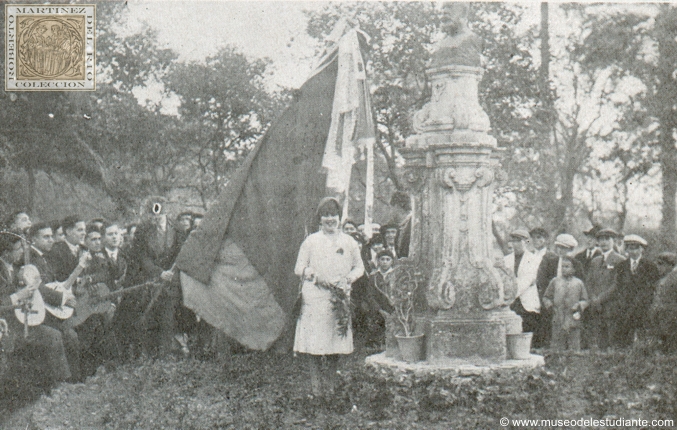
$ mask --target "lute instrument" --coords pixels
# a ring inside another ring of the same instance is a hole
[[[2,230],[0,234],[9,235],[20,239],[22,244],[24,255],[24,266],[22,267],[23,283],[28,287],[33,289],[33,295],[28,299],[22,301],[13,307],[15,316],[24,327],[24,337],[28,337],[28,328],[32,326],[38,326],[44,321],[45,315],[45,306],[42,296],[38,290],[40,283],[40,273],[37,267],[30,263],[30,247],[25,236],[12,232]]]
[[[74,314],[69,323],[74,327],[76,327],[84,322],[92,315],[106,313],[112,305],[110,299],[123,295],[127,293],[158,284],[158,281],[154,280],[126,288],[111,292],[104,283],[99,283],[93,286],[85,287],[84,290],[78,297]]]
[[[66,291],[71,291],[72,287],[76,282],[78,277],[88,265],[89,260],[91,260],[91,256],[88,252],[84,252],[80,257],[78,264],[66,281],[62,282],[54,282],[45,284],[45,287],[49,288],[62,293],[66,293]],[[46,310],[52,315],[60,319],[65,320],[72,317],[74,313],[74,308],[66,305],[56,306],[44,303]]]

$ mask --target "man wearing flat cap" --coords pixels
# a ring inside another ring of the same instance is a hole
[[[651,324],[654,334],[661,340],[661,347],[664,353],[673,353],[677,348],[677,254],[670,252],[664,252],[657,257],[656,262],[662,277],[658,284],[650,312]]]
[[[506,267],[513,272],[517,279],[517,296],[510,308],[522,317],[523,327],[523,332],[533,332],[538,328],[540,321],[540,311],[541,305],[536,284],[536,277],[540,260],[535,254],[526,249],[525,243],[531,238],[527,230],[517,229],[510,234],[509,239],[513,246],[513,252],[504,257],[504,262]]]
[[[593,225],[589,230],[582,232],[584,233],[584,237],[586,249],[579,253],[574,257],[576,261],[578,261],[581,266],[583,272],[583,276],[587,278],[587,271],[593,259],[601,254],[600,250],[597,243],[597,234],[601,229],[601,227],[597,225]]]
[[[583,346],[596,350],[600,349],[605,350],[611,345],[609,336],[613,313],[608,304],[615,285],[615,267],[626,259],[614,250],[615,240],[619,233],[610,228],[604,228],[597,231],[596,238],[601,254],[594,257],[589,266],[585,283],[589,297],[589,306],[583,317]]]
[[[568,234],[561,234],[556,237],[555,244],[555,252],[547,251],[543,257],[538,268],[536,282],[540,300],[542,302],[544,294],[551,280],[556,277],[562,276],[562,257],[570,255],[573,250],[577,247],[578,243],[572,235]],[[535,347],[544,347],[550,344],[552,311],[541,309],[541,320],[538,329],[534,334],[533,343]],[[582,280],[582,270],[580,264],[574,259],[574,276]]]
[[[609,306],[613,313],[613,322],[611,326],[611,333],[613,346],[621,348],[631,346],[636,335],[644,336],[648,327],[648,313],[652,302],[656,284],[660,277],[658,269],[656,265],[644,257],[644,251],[648,244],[646,240],[638,235],[632,234],[624,237],[624,245],[629,258],[616,266],[615,271],[616,282],[614,290],[610,293]]]

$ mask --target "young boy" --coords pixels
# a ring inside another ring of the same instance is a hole
[[[368,327],[367,342],[368,345],[377,345],[383,343],[385,332],[385,320],[382,312],[389,314],[393,312],[393,307],[390,301],[390,279],[390,275],[394,261],[393,255],[388,250],[382,250],[377,254],[376,259],[378,263],[377,269],[372,272],[369,276],[367,322]]]
[[[554,315],[552,321],[552,327],[551,350],[572,350],[576,352],[580,352],[580,330],[582,312],[588,305],[588,298],[587,291],[582,281],[574,276],[575,271],[572,257],[564,256],[561,260],[561,277],[553,278],[546,289],[543,299],[543,303],[546,308],[554,308]]]

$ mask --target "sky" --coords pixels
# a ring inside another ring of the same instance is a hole
[[[144,22],[157,30],[159,42],[177,52],[183,61],[199,61],[216,52],[224,45],[235,45],[250,58],[268,57],[273,61],[272,72],[272,82],[280,86],[297,88],[301,86],[311,71],[315,44],[305,31],[306,21],[303,10],[319,9],[324,2],[268,1],[198,1],[186,2],[157,1],[130,1],[128,5],[131,21],[131,32]]]

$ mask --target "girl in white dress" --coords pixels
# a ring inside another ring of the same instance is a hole
[[[341,206],[335,198],[324,198],[318,207],[318,213],[321,229],[307,237],[301,245],[294,273],[302,278],[303,282],[301,293],[302,306],[295,333],[294,352],[308,354],[310,358],[311,382],[314,395],[321,395],[322,379],[326,379],[331,392],[338,362],[338,354],[350,354],[353,350],[352,330],[345,298],[349,297],[351,284],[363,275],[364,269],[358,244],[354,239],[340,230],[340,222]],[[328,378],[320,378],[321,356],[326,356]]]

